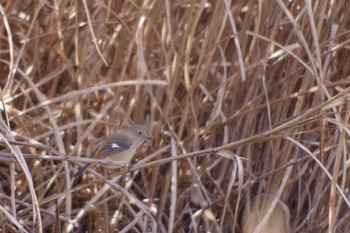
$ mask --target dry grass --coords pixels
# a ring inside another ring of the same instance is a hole
[[[102,0],[62,1],[14,1],[1,1],[1,37],[0,64],[1,107],[0,132],[1,140],[0,227],[5,232],[157,232],[271,232],[268,225],[278,221],[286,232],[350,232],[350,212],[348,171],[350,158],[348,148],[350,132],[348,107],[350,78],[349,33],[350,8],[349,1],[276,0],[272,1],[106,1]],[[94,147],[102,138],[118,129],[151,121],[152,142],[144,146],[132,162],[132,173],[120,168],[108,179],[103,168],[93,165],[82,178],[73,179],[72,174],[78,168],[77,163],[93,161],[87,159]]]

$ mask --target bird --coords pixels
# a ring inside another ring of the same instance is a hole
[[[111,135],[102,141],[94,151],[91,158],[98,159],[104,159],[114,161],[130,162],[137,150],[145,141],[153,139],[148,135],[148,126],[144,125],[134,125],[121,131],[115,133]],[[78,177],[83,174],[84,170],[90,166],[90,163],[88,163],[83,166],[76,172],[73,175],[73,177]]]

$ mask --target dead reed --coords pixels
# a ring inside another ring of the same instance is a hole
[[[1,104],[0,135],[1,139],[0,228],[4,232],[271,232],[271,226],[286,232],[350,232],[350,211],[348,170],[350,158],[348,150],[350,131],[348,126],[349,76],[350,57],[349,48],[350,2],[345,0],[331,1],[290,0],[232,1],[223,0],[213,1],[118,1],[96,0],[68,1],[27,1],[13,0],[0,2],[1,24],[0,68]],[[73,179],[72,175],[80,162],[91,162],[89,155],[99,140],[118,129],[151,121],[152,142],[144,146],[133,161],[131,172],[121,168],[115,170],[109,180],[99,161],[81,178]]]

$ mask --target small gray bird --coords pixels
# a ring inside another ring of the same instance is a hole
[[[149,136],[147,131],[148,127],[146,126],[135,125],[130,127],[119,132],[114,133],[101,142],[99,146],[95,150],[92,156],[92,158],[104,159],[108,160],[117,161],[129,162],[135,154],[137,149],[147,140],[153,139]],[[73,174],[74,178],[80,176],[83,172],[91,163],[88,163],[81,167],[77,172]]]

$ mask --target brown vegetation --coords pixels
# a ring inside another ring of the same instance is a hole
[[[269,232],[268,226],[274,227],[276,220],[288,232],[350,232],[350,213],[348,168],[350,155],[347,148],[350,132],[348,125],[349,44],[350,6],[347,0],[332,1],[288,0],[234,1],[223,0],[213,1],[106,1],[102,0],[62,1],[27,1],[13,0],[0,2],[1,23],[0,64],[1,107],[0,132],[1,141],[0,226],[4,232],[166,232]],[[153,140],[144,146],[133,159],[131,171],[117,167],[109,178],[100,161],[87,159],[98,142],[108,134],[132,124],[150,123]],[[96,163],[81,177],[76,179],[71,176],[83,162]]]

